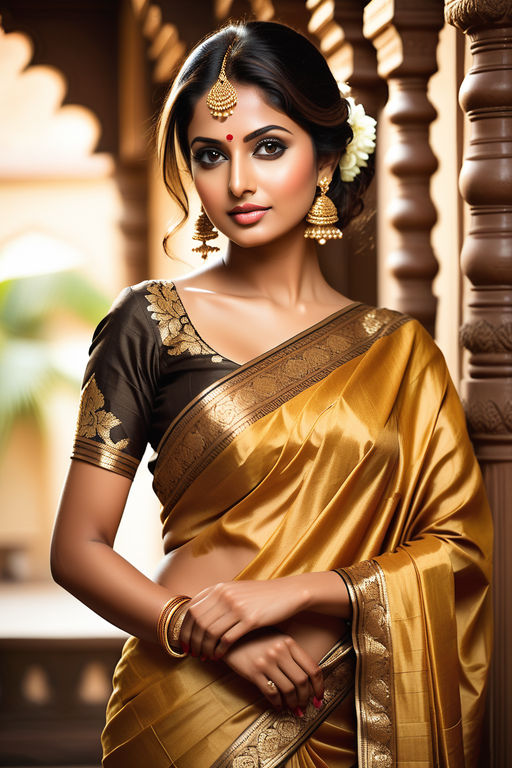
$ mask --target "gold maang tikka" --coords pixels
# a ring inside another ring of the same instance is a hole
[[[218,78],[210,90],[207,96],[207,105],[213,118],[226,118],[233,113],[233,110],[237,103],[237,91],[227,78],[225,69],[227,58],[231,50],[231,44],[224,57]]]

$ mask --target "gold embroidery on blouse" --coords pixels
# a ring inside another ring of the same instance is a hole
[[[283,765],[285,760],[292,756],[311,734],[341,702],[353,687],[355,666],[353,650],[350,641],[344,641],[335,647],[320,664],[324,674],[324,704],[319,711],[310,701],[304,711],[304,716],[299,719],[286,710],[277,713],[272,710],[267,710],[252,723],[243,732],[213,764],[211,768],[276,768]]]
[[[224,450],[241,431],[278,407],[306,388],[321,380],[338,367],[368,350],[376,340],[390,334],[410,318],[392,310],[376,309],[363,305],[357,305],[312,329],[308,329],[297,337],[238,369],[230,376],[225,377],[202,393],[183,410],[169,427],[161,442],[154,480],[155,491],[167,510],[171,509],[183,492],[212,460]]]
[[[358,660],[356,676],[356,705],[359,725],[358,744],[358,767],[367,768],[377,765],[381,768],[391,768],[396,762],[392,673],[392,657],[390,615],[384,574],[377,561],[365,561],[337,571],[346,575],[345,581],[350,595],[353,608],[353,641]]]
[[[199,355],[204,354],[211,355],[212,362],[221,362],[222,358],[201,339],[190,322],[176,290],[173,284],[160,281],[150,283],[147,287],[148,293],[145,297],[149,303],[148,309],[151,313],[152,319],[157,321],[162,341],[167,348],[168,355],[179,355],[187,352],[191,355]]]
[[[92,438],[99,437],[109,447],[121,450],[127,447],[130,439],[124,439],[114,442],[110,437],[112,429],[122,423],[114,414],[103,409],[105,402],[104,397],[96,382],[94,373],[92,375],[82,390],[76,437]]]

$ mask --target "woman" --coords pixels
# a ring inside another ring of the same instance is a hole
[[[480,475],[465,429],[463,413],[439,350],[417,322],[396,312],[366,307],[335,292],[320,274],[314,242],[342,236],[335,220],[345,226],[362,208],[360,197],[371,177],[372,125],[341,95],[323,57],[305,38],[281,24],[252,22],[224,28],[198,45],[181,68],[160,117],[158,144],[166,186],[188,215],[183,176],[189,172],[204,208],[196,235],[206,256],[219,228],[229,239],[228,255],[175,282],[151,281],[125,290],[95,333],[83,391],[74,452],[54,534],[51,559],[55,579],[99,613],[131,634],[117,668],[103,738],[104,766],[176,766],[183,768],[278,766],[337,768],[402,765],[476,766],[490,643],[489,595],[491,524]],[[164,556],[154,582],[142,575],[112,549],[130,483],[148,441],[157,451],[150,464],[162,510]]]

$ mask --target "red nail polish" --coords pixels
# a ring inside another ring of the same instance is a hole
[[[300,707],[296,707],[294,711],[294,713],[297,717],[301,718],[305,715]]]
[[[182,649],[184,653],[188,654],[189,652],[189,645],[185,643],[182,644]]]
[[[207,657],[203,655],[200,658],[201,661],[206,661],[207,659]]]
[[[197,657],[197,654],[193,652],[191,652],[190,655],[195,658]]]
[[[313,703],[315,707],[315,708],[319,709],[322,707],[323,703],[323,699],[319,699],[315,696],[313,699]]]

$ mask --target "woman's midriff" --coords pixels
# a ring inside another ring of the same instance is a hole
[[[217,547],[201,555],[194,554],[192,540],[165,555],[156,571],[155,580],[167,588],[171,594],[193,596],[209,586],[222,582],[233,580],[248,564],[255,555],[252,549],[236,546]],[[319,661],[325,654],[347,630],[347,624],[338,617],[315,613],[304,612],[281,624],[280,628],[296,639],[315,661]]]

